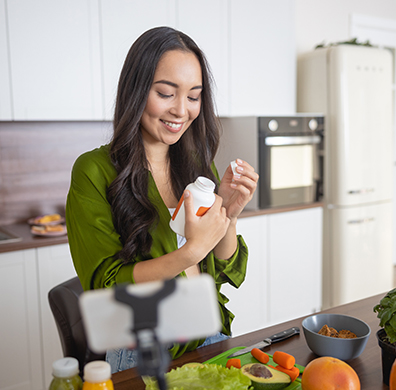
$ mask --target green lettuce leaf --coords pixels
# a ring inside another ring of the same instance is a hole
[[[251,383],[250,379],[246,376],[238,369],[233,367],[229,368],[213,364],[207,364],[194,367],[185,366],[171,370],[165,376],[168,388],[168,390],[247,390]],[[146,385],[146,390],[159,390],[155,378],[145,377],[143,379]]]

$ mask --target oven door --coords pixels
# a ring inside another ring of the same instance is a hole
[[[318,195],[318,190],[321,184],[321,171],[319,158],[322,144],[322,137],[318,135],[284,136],[270,136],[260,136],[260,146],[259,163],[260,167],[259,196],[259,207],[264,208],[316,202]]]

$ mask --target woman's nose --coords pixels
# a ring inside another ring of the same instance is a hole
[[[176,99],[175,99],[173,104],[170,110],[170,113],[175,116],[181,118],[185,116],[187,110],[186,109],[186,104],[185,100],[181,97],[180,97]]]

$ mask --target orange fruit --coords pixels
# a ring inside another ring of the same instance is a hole
[[[308,364],[305,369],[302,376],[301,385],[303,390],[359,390],[361,389],[359,377],[351,366],[339,359],[331,357],[321,357],[316,359],[315,359]]]
[[[392,390],[396,390],[396,359],[393,364],[392,364],[389,381],[389,389]]]

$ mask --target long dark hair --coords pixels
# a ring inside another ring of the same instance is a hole
[[[158,217],[157,211],[148,198],[149,164],[146,157],[140,127],[140,120],[144,111],[158,62],[165,52],[179,50],[195,54],[201,65],[203,89],[201,95],[201,109],[198,116],[176,144],[169,146],[169,156],[172,191],[177,199],[181,196],[186,185],[193,181],[200,175],[206,176],[217,182],[210,166],[217,151],[219,140],[219,125],[215,113],[212,92],[212,78],[205,56],[192,39],[183,33],[168,27],[158,27],[147,31],[138,38],[130,49],[123,66],[119,80],[114,117],[114,132],[110,147],[110,157],[118,173],[117,177],[108,188],[108,200],[112,209],[114,226],[120,237],[123,248],[117,255],[127,263],[138,255],[149,254],[152,243],[151,230],[155,227]]]

